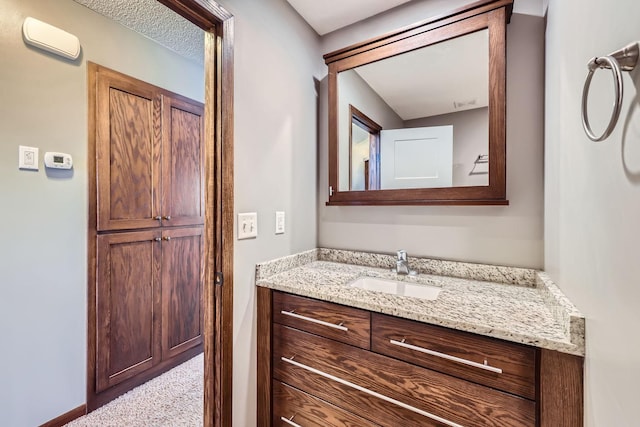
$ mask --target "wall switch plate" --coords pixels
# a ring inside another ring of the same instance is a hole
[[[37,147],[19,146],[19,169],[32,170],[39,170],[39,150]]]
[[[254,213],[238,213],[238,240],[252,238],[256,238],[258,233],[257,222],[257,213],[253,212]]]
[[[283,211],[276,211],[275,220],[275,234],[284,234],[285,232],[285,212]]]

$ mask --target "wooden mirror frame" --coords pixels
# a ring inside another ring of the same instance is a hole
[[[329,140],[329,199],[326,205],[509,205],[506,196],[506,26],[511,16],[513,0],[480,0],[447,13],[392,32],[324,55],[325,62],[328,66]],[[338,173],[339,169],[338,146],[339,142],[337,73],[370,63],[484,29],[489,30],[489,186],[396,189],[357,191],[339,191]]]

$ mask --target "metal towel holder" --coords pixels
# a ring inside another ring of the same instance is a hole
[[[595,57],[589,61],[588,66],[589,71],[584,84],[582,99],[582,121],[584,129],[588,137],[593,141],[602,141],[608,137],[616,126],[619,117],[622,104],[623,94],[623,81],[621,71],[632,71],[635,67],[638,61],[640,54],[640,42],[633,42],[623,48],[611,53],[607,56]],[[611,69],[613,73],[615,88],[615,97],[612,114],[607,127],[602,135],[596,136],[593,132],[590,125],[587,112],[587,103],[590,85],[593,76],[596,70],[603,68]]]

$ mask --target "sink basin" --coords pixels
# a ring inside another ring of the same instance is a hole
[[[427,300],[435,300],[441,291],[441,288],[428,285],[370,277],[360,277],[349,284],[350,286],[372,291],[381,292],[401,296],[414,297]]]

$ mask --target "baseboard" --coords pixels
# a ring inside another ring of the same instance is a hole
[[[84,404],[43,424],[39,427],[61,427],[74,420],[86,414],[86,405]]]

